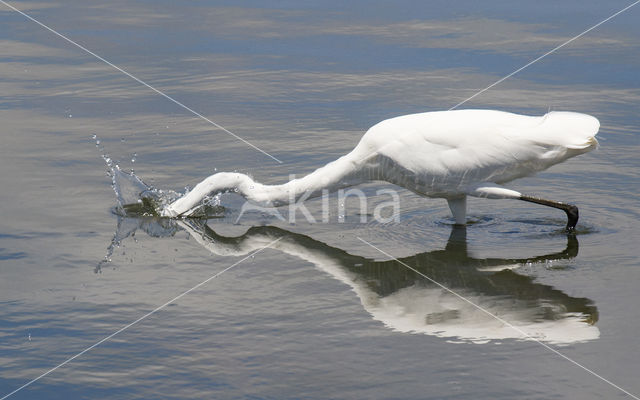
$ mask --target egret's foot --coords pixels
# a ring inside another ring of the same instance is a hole
[[[565,228],[568,233],[571,233],[575,231],[575,227],[578,221],[579,217],[578,207],[574,205],[560,202],[547,200],[529,196],[521,195],[520,200],[547,206],[563,210],[566,214],[568,219],[566,228]]]
[[[566,232],[571,233],[575,232],[575,227],[578,221],[579,217],[579,211],[577,206],[569,204],[565,205],[568,206],[563,210],[566,212],[568,220],[566,228]]]

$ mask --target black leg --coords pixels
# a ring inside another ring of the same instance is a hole
[[[523,195],[519,198],[521,200],[547,206],[563,210],[567,215],[568,220],[566,228],[566,232],[573,232],[578,221],[579,215],[578,207],[574,205],[553,201]]]

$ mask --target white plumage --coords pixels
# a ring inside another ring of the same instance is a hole
[[[408,189],[423,196],[447,199],[457,224],[464,224],[466,220],[466,196],[519,199],[563,209],[569,217],[568,229],[573,229],[577,220],[577,208],[566,204],[533,198],[498,185],[541,171],[574,156],[594,149],[598,143],[595,137],[599,128],[599,121],[592,116],[571,112],[553,112],[537,117],[490,110],[455,110],[406,115],[382,121],[369,129],[353,151],[306,176],[280,185],[264,185],[256,182],[246,175],[237,173],[218,173],[207,178],[191,191],[162,210],[164,216],[188,216],[206,195],[234,190],[249,200],[260,204],[277,206],[286,204],[310,193],[310,197],[320,195],[323,189],[335,190],[369,181],[385,181]],[[575,213],[574,222],[570,213]]]

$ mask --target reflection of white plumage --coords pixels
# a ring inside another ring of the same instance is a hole
[[[423,196],[446,199],[457,224],[466,223],[466,196],[518,199],[562,209],[568,214],[567,230],[573,230],[578,218],[578,209],[572,205],[535,198],[501,187],[500,184],[541,171],[576,155],[590,151],[598,145],[595,136],[599,128],[599,120],[588,115],[569,112],[551,112],[539,118],[489,110],[456,110],[407,115],[382,121],[368,130],[353,151],[304,177],[279,185],[264,185],[256,182],[246,175],[237,173],[217,173],[202,181],[191,191],[162,210],[163,216],[188,216],[201,201],[208,195],[234,190],[252,202],[277,206],[290,203],[307,194],[311,197],[321,195],[324,188],[331,191],[369,181],[385,181],[408,189]]]
[[[562,252],[525,259],[475,258],[467,253],[465,228],[455,227],[445,249],[410,256],[398,261],[376,261],[353,255],[305,236],[274,227],[252,227],[243,235],[236,237],[221,237],[207,225],[197,221],[179,221],[178,226],[190,233],[192,238],[213,254],[239,257],[269,247],[309,262],[336,279],[350,286],[359,298],[364,308],[372,317],[397,332],[421,333],[445,338],[459,342],[478,343],[504,339],[535,340],[558,345],[564,345],[597,339],[601,333],[594,324],[598,318],[597,308],[588,299],[572,297],[552,287],[536,282],[531,278],[507,270],[518,267],[527,260],[542,261],[572,258],[577,255],[578,243],[575,236],[568,236],[567,249]],[[413,271],[421,271],[422,276],[432,276],[465,299],[423,279]],[[489,270],[502,272],[485,272]]]

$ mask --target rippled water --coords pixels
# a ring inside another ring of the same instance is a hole
[[[100,155],[107,155],[120,166],[121,198],[136,198],[145,187],[135,176],[171,197],[217,170],[246,172],[261,182],[276,183],[308,172],[350,150],[368,127],[388,117],[450,107],[627,5],[613,2],[548,2],[512,5],[500,2],[336,2],[308,3],[142,2],[20,2],[12,4],[283,161],[281,165],[0,4],[0,305],[0,397],[12,391],[228,267],[235,266],[10,397],[15,399],[96,398],[481,398],[625,398],[625,394],[521,334],[530,335],[637,396],[640,391],[636,374],[640,348],[637,286],[640,282],[638,222],[640,65],[637,19],[640,9],[633,8],[464,105],[540,115],[551,109],[585,112],[601,119],[600,149],[509,185],[517,190],[580,205],[581,217],[575,237],[563,234],[563,213],[517,202],[469,199],[470,224],[465,230],[454,228],[445,201],[428,200],[402,190],[400,222],[389,224],[361,223],[356,200],[348,199],[345,220],[339,218],[337,198],[330,198],[330,224],[287,223],[260,213],[247,213],[236,223],[243,202],[231,193],[218,199],[226,209],[214,209],[209,220],[175,221],[119,211],[110,170]],[[522,332],[492,318],[421,276],[428,276],[497,315]],[[373,206],[388,199],[374,194],[382,185],[365,185]],[[393,261],[357,238],[362,238],[402,261]],[[313,216],[321,213],[320,199],[307,202]],[[273,247],[241,260],[275,239]]]

